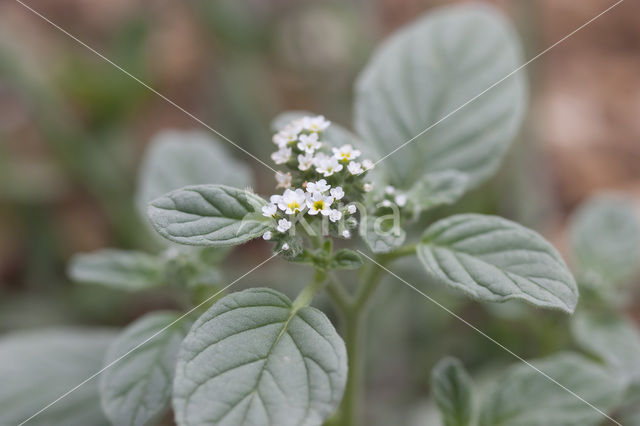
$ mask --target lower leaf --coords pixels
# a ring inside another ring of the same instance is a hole
[[[319,425],[333,413],[341,399],[346,382],[347,358],[344,344],[325,314],[309,306],[294,312],[288,297],[269,289],[251,289],[229,295],[220,300],[198,319],[184,341],[180,352],[175,381],[173,403],[177,423],[182,426],[191,425]]]
[[[173,312],[156,312],[142,317],[127,327],[110,347],[105,360],[106,365],[113,364],[105,370],[100,379],[101,400],[104,411],[114,425],[125,426],[141,426],[147,424],[150,420],[158,418],[168,407],[170,399],[177,354],[180,344],[191,324],[190,320],[182,319],[174,324],[180,314]],[[146,343],[125,356],[129,352],[148,339]]]

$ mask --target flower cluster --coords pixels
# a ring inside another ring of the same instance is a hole
[[[301,172],[305,174],[315,174],[327,178],[344,171],[353,176],[360,175],[373,168],[374,164],[371,160],[366,159],[361,162],[355,161],[362,153],[348,144],[338,147],[332,147],[330,153],[325,152],[325,145],[321,138],[322,132],[330,126],[330,122],[322,116],[304,117],[293,121],[273,136],[273,142],[278,146],[278,150],[271,155],[272,160],[278,165],[285,165],[294,172]],[[291,186],[291,172],[286,173],[279,173],[277,177],[279,187],[287,188]]]
[[[273,136],[273,141],[279,149],[270,156],[274,162],[287,170],[276,172],[277,188],[284,188],[284,193],[270,196],[270,203],[261,209],[263,215],[274,219],[274,228],[262,236],[267,240],[284,241],[284,234],[288,233],[303,216],[307,222],[312,223],[325,217],[331,225],[330,232],[344,238],[350,238],[351,234],[348,228],[353,228],[357,222],[353,216],[357,210],[354,202],[361,200],[364,193],[371,190],[371,184],[364,181],[364,177],[374,165],[372,161],[366,159],[359,161],[362,153],[351,145],[333,146],[323,140],[323,132],[328,129],[331,123],[322,116],[310,117],[306,116],[291,122]],[[349,219],[346,226],[338,227],[338,222],[345,218]],[[288,244],[283,244],[284,249],[288,249]]]
[[[346,196],[343,188],[339,186],[332,188],[324,178],[318,181],[306,183],[306,191],[299,189],[286,189],[282,195],[271,195],[270,203],[262,208],[263,215],[277,220],[276,232],[285,233],[293,226],[293,216],[299,214],[306,214],[312,216],[320,215],[327,216],[330,221],[334,223],[340,220],[343,216],[354,214],[357,210],[355,204],[343,205],[340,201]],[[272,239],[272,232],[266,232],[263,237],[267,240]]]

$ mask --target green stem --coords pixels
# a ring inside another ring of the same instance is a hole
[[[316,269],[314,280],[300,292],[301,293],[297,296],[292,305],[292,313],[296,312],[300,309],[306,306],[311,302],[313,298],[322,287],[326,279],[326,273],[324,270]]]
[[[366,317],[370,301],[381,281],[384,270],[374,262],[384,265],[396,259],[415,253],[415,245],[407,245],[388,253],[376,256],[375,261],[367,263],[363,268],[359,279],[360,283],[354,295],[350,296],[335,276],[331,273],[327,289],[328,294],[337,308],[342,318],[344,338],[348,356],[348,372],[345,392],[338,415],[331,424],[337,424],[347,426],[358,426],[360,417],[360,408],[363,397],[364,379],[364,352]]]
[[[344,325],[345,343],[348,356],[348,365],[347,382],[340,412],[340,424],[347,426],[355,426],[359,424],[360,414],[360,409],[363,396],[364,374],[364,359],[363,355],[364,343],[364,316],[362,311],[350,311],[344,315]]]

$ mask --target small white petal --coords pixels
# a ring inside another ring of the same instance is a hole
[[[335,222],[339,221],[342,217],[342,213],[338,210],[331,210],[329,214],[329,218],[331,222]]]
[[[268,231],[264,233],[262,237],[263,237],[263,239],[267,241],[271,239],[272,237],[272,233],[269,231]]]
[[[371,160],[367,159],[366,159],[362,161],[362,166],[364,169],[365,170],[369,170],[373,169],[375,165]]]
[[[404,194],[398,194],[395,198],[395,203],[400,207],[402,207],[406,205],[407,201],[407,196]]]
[[[343,198],[345,194],[342,187],[335,187],[330,190],[330,194],[336,199],[334,200],[339,200]]]
[[[290,172],[285,173],[281,172],[276,172],[275,177],[278,184],[275,188],[289,188],[291,185],[292,180],[292,176]]]

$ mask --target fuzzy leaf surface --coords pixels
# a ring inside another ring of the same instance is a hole
[[[516,33],[504,16],[489,5],[461,5],[441,8],[427,14],[393,34],[377,50],[357,80],[355,98],[355,129],[364,140],[371,141],[383,156],[411,140],[411,142],[385,159],[381,165],[394,185],[406,189],[425,173],[453,169],[469,175],[471,185],[475,186],[495,172],[505,152],[519,130],[527,99],[527,91],[524,72],[514,73],[496,85],[522,64],[521,51]]]
[[[344,343],[324,314],[313,307],[304,307],[294,313],[290,300],[272,289],[251,289],[229,295],[220,300],[198,319],[185,339],[180,352],[175,381],[173,403],[177,423],[181,426],[194,425],[271,425],[275,426],[320,425],[334,412],[340,402],[346,381],[347,360]]]
[[[417,253],[429,278],[461,291],[478,300],[496,302],[519,299],[540,307],[560,309],[569,313],[574,311],[578,298],[577,286],[569,270],[556,249],[539,234],[516,223],[496,216],[473,214],[453,215],[437,222],[427,229],[417,247]]]
[[[156,199],[149,204],[148,215],[153,226],[160,235],[176,243],[203,246],[227,246],[241,244],[261,235],[272,226],[271,221],[260,213],[261,207],[266,205],[266,201],[251,192],[221,185],[197,185],[178,189]]]

